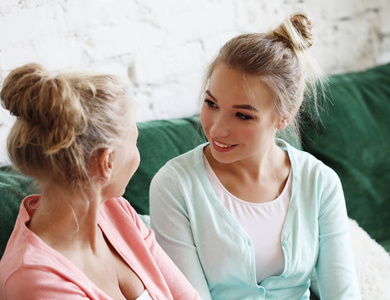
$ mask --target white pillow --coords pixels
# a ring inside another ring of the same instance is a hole
[[[374,240],[358,225],[356,221],[350,219],[349,223],[350,227],[350,233],[357,274],[362,300],[371,300],[390,299],[390,254],[379,244]]]

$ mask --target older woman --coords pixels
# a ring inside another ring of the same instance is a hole
[[[1,100],[4,107],[17,117],[8,139],[8,151],[13,164],[23,173],[36,179],[40,189],[40,195],[31,195],[23,200],[15,226],[0,264],[0,299],[6,299],[200,299],[198,294],[156,242],[152,231],[147,229],[128,202],[121,197],[129,180],[136,170],[140,161],[137,145],[138,132],[126,87],[116,76],[87,73],[67,73],[53,77],[38,64],[29,64],[12,71],[5,80],[1,93]]]

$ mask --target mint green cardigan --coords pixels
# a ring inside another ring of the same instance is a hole
[[[150,203],[151,225],[156,234],[157,241],[173,260],[204,299],[222,300],[235,299],[268,299],[273,300],[290,299],[310,299],[310,277],[315,268],[321,300],[331,300],[344,299],[359,300],[360,296],[349,236],[348,220],[342,187],[339,179],[335,172],[310,154],[296,149],[279,139],[278,144],[288,152],[292,167],[293,182],[291,199],[281,238],[285,261],[284,272],[279,276],[271,276],[258,285],[256,278],[254,250],[249,236],[217,198],[207,177],[203,161],[203,149],[207,144],[200,145],[193,150],[173,159],[160,169],[153,179],[150,188]]]

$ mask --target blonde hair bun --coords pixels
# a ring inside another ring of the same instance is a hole
[[[60,77],[53,77],[40,65],[35,63],[31,63],[15,69],[8,75],[4,81],[1,93],[2,105],[21,121],[25,122],[24,127],[29,129],[30,133],[37,131],[43,133],[41,142],[43,147],[47,153],[52,153],[57,151],[62,148],[67,147],[73,142],[75,133],[82,131],[85,126],[83,109],[79,99],[80,97],[77,92],[69,85],[68,81]],[[33,135],[26,135],[27,139]]]
[[[36,178],[42,184],[51,184],[55,182],[68,188],[70,183],[73,187],[80,187],[91,181],[90,164],[99,150],[119,145],[127,133],[130,116],[131,107],[128,97],[128,86],[117,76],[92,72],[82,72],[62,73],[52,77],[41,65],[33,63],[15,69],[5,78],[1,94],[1,104],[17,118],[8,136],[7,143],[8,154],[13,164],[18,170],[27,175]]]
[[[306,14],[302,13],[295,13],[290,16],[280,25],[272,32],[275,37],[286,44],[290,48],[294,51],[300,51],[305,50],[309,48],[313,45],[312,36],[312,26],[311,21]]]

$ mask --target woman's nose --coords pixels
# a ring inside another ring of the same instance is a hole
[[[230,133],[230,125],[228,120],[223,116],[219,116],[213,123],[210,131],[213,136],[216,137],[225,137],[229,135]]]

